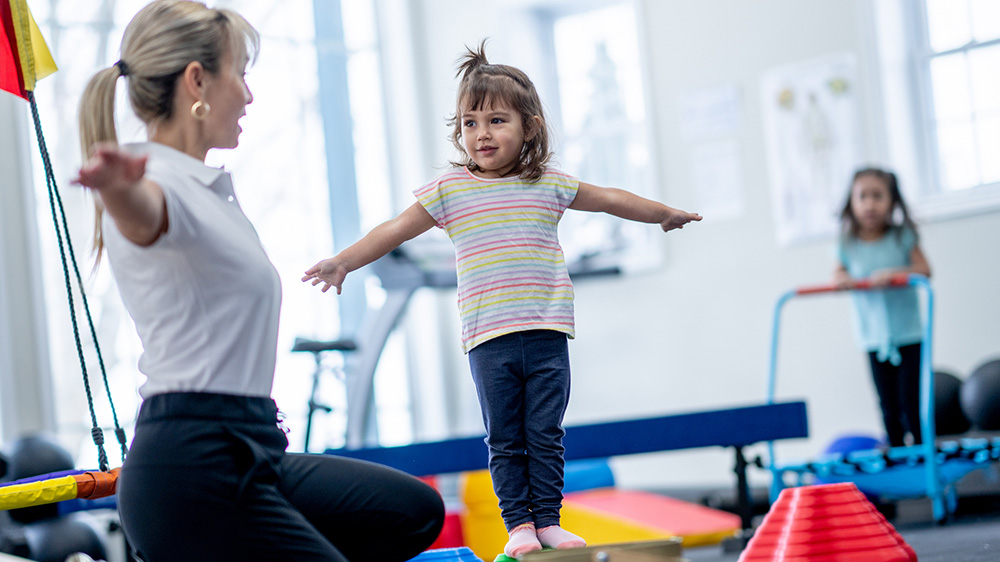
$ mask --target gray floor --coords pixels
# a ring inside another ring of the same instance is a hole
[[[902,501],[879,507],[903,538],[916,552],[920,562],[1000,562],[1000,483],[997,479],[1000,470],[995,463],[993,470],[978,476],[967,482],[960,482],[958,510],[946,523],[939,525],[933,521],[929,499],[915,499]],[[684,557],[694,562],[736,562],[739,557],[739,552],[724,553],[722,546],[710,546],[684,550]]]
[[[897,524],[896,528],[904,539],[917,553],[919,562],[1000,562],[1000,511],[990,514],[985,514],[958,516],[952,521],[942,526],[930,523]],[[693,562],[736,562],[740,553],[725,553],[720,546],[685,549],[684,556]]]

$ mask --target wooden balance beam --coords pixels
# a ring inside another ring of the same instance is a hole
[[[809,437],[805,402],[793,402],[765,404],[640,419],[572,426],[568,426],[563,441],[566,461],[601,458],[623,455],[717,446],[734,448],[735,456],[736,490],[743,530],[751,529],[752,510],[746,473],[747,463],[742,448],[761,442]],[[422,476],[488,469],[488,454],[483,435],[402,446],[352,449],[328,449],[325,453],[374,462],[396,468],[415,476]]]
[[[685,562],[682,556],[680,539],[675,538],[665,540],[621,543],[561,550],[551,550],[535,551],[527,553],[521,558],[522,562],[608,562]],[[505,556],[497,558],[495,562],[499,562],[505,558],[509,562],[515,562]]]

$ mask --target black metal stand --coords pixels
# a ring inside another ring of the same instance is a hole
[[[319,386],[319,382],[323,371],[322,360],[322,353],[329,351],[337,351],[341,353],[358,349],[356,343],[351,340],[318,341],[297,337],[292,348],[292,352],[308,352],[313,354],[315,364],[308,404],[307,422],[305,431],[303,451],[308,452],[314,413],[318,410],[328,413],[332,411],[331,407],[316,400],[316,396]]]

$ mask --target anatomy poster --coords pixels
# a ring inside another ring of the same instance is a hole
[[[844,203],[853,171],[859,164],[858,125],[855,60],[852,54],[843,54],[771,70],[762,77],[763,116],[777,241],[782,245],[828,236],[836,232],[839,211]]]

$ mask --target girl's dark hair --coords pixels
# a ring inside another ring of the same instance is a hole
[[[853,212],[851,192],[855,183],[862,177],[873,177],[885,183],[889,190],[892,207],[890,215],[890,228],[901,226],[911,229],[914,235],[918,237],[916,224],[912,219],[900,191],[896,175],[889,171],[873,167],[868,167],[856,171],[851,181],[846,201],[840,213],[840,217],[844,233],[852,238],[858,235],[860,226]],[[896,213],[897,208],[900,212],[902,220],[901,224],[896,224],[892,218]],[[902,229],[896,228],[896,236],[901,235]]]
[[[549,134],[540,98],[533,84],[524,72],[512,66],[489,63],[485,53],[486,40],[482,40],[477,51],[467,47],[467,52],[459,60],[457,76],[461,76],[456,102],[456,112],[447,122],[452,128],[450,140],[463,156],[459,161],[450,162],[456,166],[463,166],[474,172],[479,168],[469,155],[465,154],[462,139],[462,115],[465,109],[476,111],[482,108],[497,105],[508,105],[520,114],[526,140],[516,170],[519,177],[531,181],[539,179],[552,155],[549,149]]]

